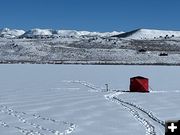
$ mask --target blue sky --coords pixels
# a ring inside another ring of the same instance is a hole
[[[91,31],[128,31],[133,29],[142,28],[152,28],[159,29],[176,30],[180,30],[180,7],[180,0],[0,0],[0,28],[6,27],[13,28],[22,29],[41,28],[64,29],[88,30]]]

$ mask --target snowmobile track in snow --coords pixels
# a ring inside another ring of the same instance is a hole
[[[165,125],[164,121],[163,121],[159,119],[155,116],[151,113],[153,112],[149,112],[141,107],[135,104],[125,101],[122,100],[116,97],[114,97],[112,98],[122,103],[126,104],[135,108],[138,109],[144,113],[150,117],[148,118],[152,118],[151,119],[165,127]]]
[[[71,133],[75,130],[76,126],[75,124],[63,121],[59,121],[48,117],[43,117],[39,115],[35,114],[28,114],[24,112],[19,112],[8,107],[4,105],[0,105],[0,113],[2,113],[13,117],[17,119],[18,119],[18,121],[24,124],[30,125],[32,127],[36,129],[37,129],[37,131],[25,129],[21,127],[15,126],[11,126],[9,125],[5,122],[1,120],[0,121],[0,125],[3,127],[8,128],[12,127],[16,129],[20,132],[25,135],[45,135],[45,134],[38,131],[49,132],[50,134],[59,135],[66,135]],[[64,130],[65,131],[59,131],[54,129],[46,128],[39,124],[37,124],[34,122],[30,122],[28,119],[28,117],[30,117],[35,120],[36,119],[43,121],[50,122],[53,124],[56,124],[60,126],[64,126],[69,127]]]
[[[85,81],[73,80],[75,81],[65,81],[63,82],[71,83],[75,83],[80,84],[91,89],[93,92],[102,92],[102,88],[97,87],[94,85]]]
[[[134,118],[138,121],[144,126],[146,131],[146,135],[157,135],[156,129],[157,130],[158,130],[160,134],[164,135],[164,134],[160,128],[159,129],[159,125],[162,129],[165,129],[165,122],[156,117],[152,112],[146,110],[138,105],[135,104],[130,102],[125,101],[119,98],[118,95],[127,93],[125,92],[121,91],[123,92],[119,92],[111,93],[107,95],[105,95],[105,98],[110,101],[120,104],[127,110],[132,114]],[[97,87],[92,84],[89,83],[85,81],[69,81],[67,82],[74,83],[78,83],[93,90],[94,91],[101,92],[104,90],[102,89]],[[158,124],[158,127],[153,124],[156,123]]]
[[[163,127],[161,128],[165,128],[165,125],[163,121],[159,119],[150,112],[137,105],[136,104],[125,101],[117,97],[119,95],[123,93],[124,92],[116,92],[118,93],[113,93],[106,95],[105,96],[106,99],[121,105],[132,114],[135,119],[137,120],[145,127],[146,131],[146,135],[157,135],[157,132],[156,131],[158,130],[160,134],[164,135],[164,132],[163,134],[160,128],[159,130],[159,127],[155,126],[154,123],[158,123],[158,126]]]

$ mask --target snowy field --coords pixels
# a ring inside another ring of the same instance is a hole
[[[0,65],[0,135],[7,135],[75,135],[164,135],[164,121],[171,119],[180,119],[180,108],[179,104],[180,100],[180,93],[179,82],[180,71],[179,67],[153,66],[115,66],[75,65],[20,65],[9,65]],[[111,90],[128,90],[129,84],[129,78],[138,75],[148,77],[150,80],[151,93],[147,94],[120,92],[102,92],[105,88],[105,84],[108,83]]]

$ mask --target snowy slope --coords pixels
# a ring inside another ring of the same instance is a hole
[[[48,37],[77,37],[77,38],[81,36],[98,36],[103,37],[117,35],[122,33],[124,32],[115,32],[117,31],[109,32],[96,32],[84,31],[68,30],[61,30],[45,29],[41,29],[37,28],[25,31],[24,30],[20,30],[5,28],[1,29],[0,30],[0,37],[7,38],[19,38],[17,37],[26,38],[31,38]]]
[[[0,37],[11,38],[15,38],[19,37],[24,38],[30,38],[49,37],[74,37],[78,38],[82,36],[91,36],[108,37],[113,36],[122,38],[133,39],[160,39],[165,38],[180,37],[180,31],[169,31],[163,30],[145,29],[139,29],[124,33],[125,32],[119,32],[115,31],[111,32],[94,32],[86,31],[68,30],[62,30],[44,29],[38,29],[40,28],[32,29],[27,31],[21,30],[12,29],[4,28],[5,29],[0,29]]]
[[[169,37],[180,37],[180,31],[170,31],[162,30],[146,29],[136,29],[138,30],[134,30],[129,32],[127,32],[116,36],[119,37],[133,39],[155,39]]]
[[[69,63],[74,64],[112,64],[161,64],[176,65],[180,65],[180,37],[178,31],[169,31],[153,30],[143,29],[137,30],[122,34],[117,34],[121,32],[107,32],[103,33],[95,32],[68,30],[37,29],[33,29],[25,32],[18,30],[2,29],[1,32],[6,38],[0,37],[0,63],[20,63],[24,62],[33,63],[54,63],[65,64]],[[165,56],[161,56],[164,52],[169,53]],[[141,49],[145,49],[146,52],[140,52]],[[13,39],[7,39],[7,37],[14,38]],[[132,39],[141,39],[139,40],[130,40]],[[153,40],[144,40],[146,39],[155,39]],[[169,37],[164,38],[167,34]],[[116,37],[112,37],[112,35],[116,35]],[[23,35],[19,34],[24,33]],[[16,36],[20,35],[19,37]]]
[[[59,38],[44,40],[46,39],[3,39],[5,38],[0,39],[0,61],[3,63],[20,63],[24,62],[33,63],[49,63],[53,64],[54,63],[65,64],[69,63],[73,64],[77,63],[86,64],[142,64],[159,64],[180,65],[180,56],[179,52],[180,48],[180,41],[176,40],[172,41],[167,41],[169,40],[163,41],[159,40],[156,42],[148,41],[144,43],[138,42],[133,43],[133,41],[126,40],[119,38],[102,38],[98,37],[74,38],[59,37]],[[133,49],[136,45],[140,46],[139,48],[144,48],[145,47],[149,49],[149,51],[145,53],[138,52],[138,49]],[[159,56],[162,51],[169,53],[168,56],[162,56],[164,57]]]
[[[101,36],[99,37],[111,36],[123,33],[121,32],[115,32],[117,31],[111,32],[107,32],[103,33],[97,32],[81,31],[71,30],[60,30],[44,29],[31,29],[33,30],[26,31],[21,37],[25,38],[29,38],[32,37],[32,38],[47,36],[52,37],[50,36],[54,37],[52,36],[58,37],[56,36],[63,37],[77,37],[77,38],[81,36]]]
[[[60,36],[65,36],[63,37],[72,36],[76,37],[83,36],[101,36],[102,37],[111,36],[123,33],[124,32],[119,32],[115,31],[111,32],[103,32],[105,33],[95,32],[83,31],[69,30],[57,30],[57,34]]]
[[[20,36],[26,32],[23,30],[18,30],[14,29],[2,28],[4,29],[0,29],[0,37],[9,38],[15,38],[19,36]]]
[[[52,36],[55,32],[56,34],[56,31],[49,29],[32,29],[27,31],[22,35],[21,36],[21,37],[28,38],[32,37],[33,38],[41,36]]]

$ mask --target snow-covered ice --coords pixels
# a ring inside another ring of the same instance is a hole
[[[6,135],[63,135],[67,134],[78,135],[120,135],[132,135],[136,134],[141,135],[150,135],[148,134],[161,135],[164,131],[164,121],[171,119],[179,119],[180,115],[179,100],[180,93],[179,86],[179,79],[180,73],[178,67],[152,66],[94,66],[60,65],[10,65],[0,65],[0,119],[0,128],[1,134]],[[150,85],[152,89],[151,93],[142,94],[140,93],[116,92],[104,92],[103,89],[105,88],[104,84],[108,83],[110,88],[114,90],[128,90],[129,84],[129,77],[140,75],[150,78]]]

